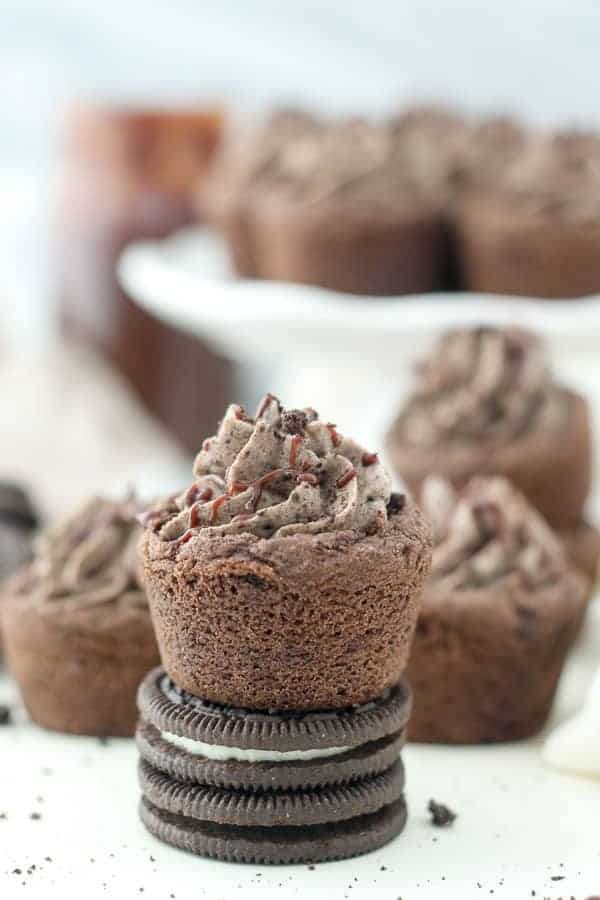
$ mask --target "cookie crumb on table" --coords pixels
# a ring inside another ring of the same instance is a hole
[[[431,824],[437,827],[443,827],[451,825],[457,817],[457,814],[444,804],[436,802],[434,799],[430,799],[427,808],[431,816]]]

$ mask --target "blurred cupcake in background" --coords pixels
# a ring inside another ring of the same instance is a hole
[[[115,501],[93,497],[68,517],[42,534],[36,543],[34,559],[6,583],[1,609],[7,663],[19,686],[30,718],[45,728],[77,734],[126,736],[134,733],[136,718],[135,694],[139,683],[148,670],[158,663],[159,657],[146,599],[136,575],[136,550],[141,530],[135,518],[139,507],[133,500]]]
[[[552,298],[569,298],[599,293],[600,287],[600,138],[584,133],[567,132],[533,136],[494,182],[489,182],[478,191],[465,193],[457,214],[457,243],[465,285],[469,290],[525,296]]]
[[[316,285],[339,291],[368,295],[388,295],[425,292],[442,287],[446,268],[447,238],[441,198],[432,178],[428,190],[416,164],[417,155],[396,139],[394,126],[358,118],[323,122],[301,113],[284,112],[273,116],[245,145],[240,141],[240,152],[224,150],[208,192],[208,214],[225,235],[238,274]]]
[[[221,149],[212,165],[210,177],[199,184],[196,194],[196,206],[201,219],[209,222],[221,233],[227,244],[235,272],[240,277],[263,277],[262,264],[256,244],[253,222],[253,202],[263,183],[286,177],[287,166],[286,160],[291,148],[320,126],[317,118],[302,110],[280,109],[267,116],[263,121],[246,123],[232,119],[226,129]]]
[[[517,740],[535,735],[547,720],[567,653],[574,642],[585,611],[588,590],[584,577],[569,568],[564,548],[545,521],[504,478],[475,477],[459,492],[446,480],[433,477],[425,481],[420,499],[424,511],[434,525],[434,550],[431,574],[426,584],[407,673],[415,694],[408,736],[414,741],[467,744]]]
[[[555,380],[542,342],[533,334],[518,328],[479,327],[446,332],[417,365],[414,386],[387,436],[387,451],[394,468],[417,497],[427,476],[435,472],[460,490],[474,474],[495,474],[507,477],[566,539],[574,559],[585,564],[588,575],[595,576],[600,548],[600,535],[583,521],[584,508],[591,484],[591,432],[587,400]]]

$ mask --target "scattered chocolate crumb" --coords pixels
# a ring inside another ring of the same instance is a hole
[[[153,863],[156,861],[154,857],[151,854],[149,857],[149,861]]]
[[[387,867],[384,865],[383,864],[380,868],[380,871],[387,871]]]
[[[13,874],[17,875],[21,875],[22,874],[22,870],[20,868],[16,868],[13,870]]]
[[[45,858],[44,856],[45,861],[50,863],[53,862],[52,858],[50,856],[46,856]]]
[[[560,881],[565,879],[565,876],[563,875],[553,875],[555,876],[550,876],[550,880],[555,881]]]
[[[314,871],[315,870],[315,866],[313,865],[309,865],[308,868],[310,871]]]
[[[5,820],[7,819],[7,815],[6,812],[2,812],[1,814],[0,812],[0,820]]]
[[[9,706],[4,704],[0,704],[0,726],[4,725],[8,725],[12,723],[12,714],[11,710]]]
[[[110,742],[108,737],[106,736],[102,736],[98,737],[98,743],[102,746],[107,746]]]
[[[32,820],[36,821],[41,819],[42,818],[41,813],[40,813],[36,811],[31,813],[30,814],[29,818]]]
[[[437,827],[443,827],[451,825],[457,817],[457,814],[444,804],[436,802],[434,799],[430,799],[427,809],[431,815],[431,824]]]

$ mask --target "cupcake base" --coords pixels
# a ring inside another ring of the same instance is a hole
[[[555,583],[533,591],[526,589],[517,573],[482,589],[445,591],[428,588],[424,593],[420,617],[406,674],[414,690],[414,709],[408,729],[409,740],[430,743],[469,744],[514,741],[534,736],[543,726],[549,714],[565,659],[580,627],[587,603],[587,585],[585,577],[569,573]]]
[[[384,296],[422,293],[442,289],[447,277],[449,248],[447,231],[441,213],[411,204],[396,208],[379,204],[363,204],[334,199],[305,203],[276,195],[256,198],[252,208],[252,221],[261,277],[282,281],[316,285],[330,290],[360,295]]]
[[[553,299],[574,298],[597,293],[600,289],[600,256],[597,251],[600,229],[597,224],[579,224],[565,221],[561,216],[519,208],[519,202],[494,194],[468,196],[461,204],[457,218],[457,241],[465,288],[473,291]]]
[[[7,665],[18,683],[24,704],[32,720],[41,726],[56,731],[91,736],[130,736],[134,734],[136,723],[136,691],[143,676],[159,659],[148,608],[122,605],[118,602],[88,607],[71,606],[60,601],[40,603],[19,593],[7,597],[2,608],[2,621]]]

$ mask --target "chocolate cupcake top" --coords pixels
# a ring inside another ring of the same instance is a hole
[[[568,571],[563,546],[542,517],[506,479],[494,477],[474,477],[462,492],[458,492],[444,479],[430,475],[423,486],[420,504],[434,526],[434,551],[429,585],[436,590],[457,590],[482,588],[516,573],[526,588],[533,590],[548,585]]]
[[[385,125],[357,118],[332,122],[310,130],[286,143],[278,160],[277,175],[285,180],[290,190],[306,200],[314,201],[341,192],[363,193],[374,190],[385,173],[389,179],[395,149],[391,129]]]
[[[402,197],[424,196],[427,188],[439,187],[437,155],[424,152],[434,142],[415,139],[399,140],[394,122],[380,122],[358,117],[342,119],[323,120],[298,111],[280,111],[242,140],[242,136],[231,142],[228,161],[226,150],[222,158],[221,174],[237,172],[241,182],[275,189],[296,202],[313,203],[332,198],[361,202],[367,200],[385,205]]]
[[[429,354],[416,366],[416,384],[396,426],[409,444],[428,447],[444,442],[467,443],[477,440],[496,442],[507,441],[535,427],[555,428],[563,421],[565,398],[553,380],[543,345],[535,335],[517,328],[480,327],[471,329],[459,329],[445,333],[436,343]]]
[[[185,543],[199,532],[221,535],[250,534],[259,538],[284,537],[300,533],[314,534],[338,531],[353,531],[362,534],[373,534],[385,528],[392,498],[390,477],[376,454],[367,452],[352,440],[340,435],[333,424],[322,422],[313,409],[285,410],[275,396],[269,394],[262,401],[254,418],[249,417],[240,406],[230,405],[215,436],[205,441],[194,465],[195,481],[185,492],[146,514],[147,525],[165,542]]]
[[[95,497],[87,501],[71,515],[44,532],[36,541],[34,559],[20,580],[16,590],[21,593],[26,593],[44,604],[68,605],[77,608],[117,602],[129,606],[142,606],[146,604],[145,596],[136,579],[136,551],[141,529],[135,518],[139,508],[133,499],[121,502]]]
[[[213,168],[213,180],[220,182],[225,181],[230,189],[236,190],[279,174],[284,177],[288,170],[293,171],[294,167],[293,148],[298,147],[301,155],[304,138],[319,128],[319,121],[309,113],[294,109],[278,109],[259,124],[245,125],[234,124],[229,130]]]

